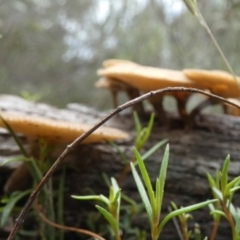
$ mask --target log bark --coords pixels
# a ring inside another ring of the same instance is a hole
[[[164,195],[162,217],[167,214],[170,201],[174,201],[179,206],[186,206],[213,198],[207,182],[206,173],[208,172],[214,175],[217,169],[221,169],[224,160],[228,154],[232,155],[229,174],[232,179],[240,174],[239,142],[240,138],[240,118],[226,115],[199,115],[196,120],[196,128],[188,130],[183,129],[180,118],[171,115],[168,126],[160,126],[156,121],[149,140],[142,151],[143,153],[160,140],[167,139],[170,145],[170,156]],[[89,228],[88,222],[96,217],[95,202],[85,202],[72,199],[70,195],[87,195],[92,191],[96,194],[103,194],[108,196],[108,188],[102,177],[102,172],[111,177],[118,178],[124,167],[123,161],[117,151],[110,144],[92,144],[74,149],[64,162],[75,167],[67,169],[64,199],[64,217],[65,225],[84,228]],[[106,114],[84,106],[76,104],[69,105],[67,109],[60,110],[47,105],[30,103],[16,97],[6,96],[0,96],[0,110],[26,112],[30,114],[44,115],[51,118],[94,123]],[[128,114],[122,114],[109,121],[107,125],[120,128],[129,132],[131,136],[130,140],[118,143],[119,148],[123,151],[129,160],[133,157],[132,148],[134,141],[134,128],[132,116]],[[192,213],[193,219],[188,222],[191,230],[195,223],[199,224],[203,236],[210,236],[213,224],[208,207]],[[4,131],[0,131],[0,161],[18,155],[19,151],[10,135]],[[163,147],[145,162],[153,184],[154,184],[159,171],[164,150]],[[122,192],[139,203],[141,202],[135,183],[130,172],[121,185]],[[132,228],[144,229],[149,233],[149,226],[146,214],[142,211],[132,219]],[[180,239],[171,220],[165,227],[160,239]],[[227,222],[223,220],[220,225],[216,239],[232,239],[230,227]],[[3,190],[4,183],[15,166],[9,165],[0,168],[0,186]],[[66,239],[86,239],[81,236],[73,233],[66,233]],[[57,190],[61,169],[54,174],[54,185]],[[137,239],[129,232],[123,231],[123,239]],[[63,147],[58,147],[51,154],[56,157],[61,153]],[[101,232],[101,226],[105,223],[105,219],[97,223],[96,232]],[[237,192],[234,196],[234,202],[238,207],[240,200],[240,196]],[[126,220],[129,214],[123,211],[122,218]],[[28,146],[26,139],[22,137],[24,144]],[[146,124],[146,120],[142,119],[142,123]]]

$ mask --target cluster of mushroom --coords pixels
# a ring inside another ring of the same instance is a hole
[[[226,98],[236,99],[240,97],[240,90],[237,84],[236,80],[240,82],[240,78],[235,79],[232,75],[224,71],[216,70],[211,71],[195,69],[185,69],[181,71],[165,69],[143,66],[133,62],[123,60],[111,59],[103,62],[103,69],[98,69],[98,75],[101,76],[100,80],[96,82],[96,86],[102,88],[106,88],[110,90],[113,96],[114,107],[117,107],[117,93],[120,91],[125,91],[131,100],[132,98],[139,96],[140,92],[144,92],[143,93],[162,88],[171,87],[189,87],[209,91],[214,94]],[[171,95],[175,97],[177,101],[178,109],[180,115],[187,123],[189,120],[189,116],[194,117],[196,113],[198,113],[206,106],[217,102],[211,99],[207,99],[198,106],[189,115],[186,111],[186,104],[191,93],[183,92],[172,92],[164,94],[165,95]],[[149,99],[150,103],[151,103],[160,119],[164,122],[165,118],[164,110],[162,105],[163,95],[156,95]],[[144,111],[143,107],[140,103],[135,109],[140,113]],[[228,106],[224,107],[226,113],[233,110]],[[240,115],[238,111],[233,111],[234,115]]]

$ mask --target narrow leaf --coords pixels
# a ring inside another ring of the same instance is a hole
[[[105,209],[98,205],[96,205],[96,207],[98,210],[106,219],[110,224],[111,226],[115,233],[116,232],[118,231],[118,223],[111,214],[112,213],[110,213]]]
[[[165,139],[161,141],[156,144],[145,153],[144,153],[142,157],[143,161],[144,161],[153,154],[162,146],[169,141],[167,140],[169,139]]]
[[[210,212],[210,215],[213,215],[222,216],[226,218],[226,215],[223,211],[219,210],[214,210]]]
[[[172,218],[180,214],[190,212],[203,207],[211,203],[217,202],[219,200],[215,199],[212,199],[214,200],[208,200],[204,202],[200,203],[185,207],[181,208],[170,213],[163,219],[158,228],[158,232],[160,233],[163,228],[168,221]]]
[[[87,196],[83,196],[71,195],[72,198],[79,200],[94,200],[103,201],[101,197],[98,195]]]
[[[4,119],[1,115],[0,113],[0,118],[5,125],[8,130],[9,131],[11,135],[14,139],[23,155],[28,158],[29,156],[29,155],[25,149],[24,149],[23,145],[20,140],[11,127],[5,119],[4,121]]]
[[[153,211],[154,213],[155,211],[155,198],[152,186],[151,181],[145,166],[140,154],[139,153],[136,148],[133,148],[136,159],[137,160],[140,171],[145,185],[147,189],[149,198],[150,200]]]
[[[225,160],[224,163],[222,171],[221,182],[221,190],[224,195],[227,186],[228,180],[228,172],[230,160],[230,155],[228,155]]]
[[[145,207],[146,211],[148,215],[149,221],[152,229],[152,221],[153,213],[151,205],[145,189],[141,180],[139,176],[133,163],[130,163],[133,176],[138,189],[140,195],[143,203]]]
[[[154,121],[154,117],[155,117],[154,113],[152,113],[147,127],[146,128],[145,135],[144,133],[143,140],[143,144],[147,141],[151,133]]]
[[[193,15],[196,16],[197,12],[196,14],[196,0],[183,0],[186,6]]]
[[[164,189],[166,177],[168,165],[169,155],[169,144],[166,145],[168,146],[166,146],[162,162],[159,174],[159,180],[160,184],[159,185],[160,189],[158,190],[159,192],[160,197],[159,202],[159,209],[161,213],[162,202],[164,193]]]
[[[14,207],[18,201],[27,195],[31,193],[32,190],[27,190],[23,192],[14,193],[10,195],[15,197],[10,197],[9,201],[8,202],[4,207],[2,212],[1,221],[1,227],[3,227],[6,223],[9,218],[10,215]]]
[[[140,121],[138,117],[138,113],[137,115],[136,111],[134,111],[133,114],[135,126],[135,130],[138,137],[139,136],[142,128]]]

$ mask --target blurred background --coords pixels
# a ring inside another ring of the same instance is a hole
[[[120,1],[106,0],[16,0],[12,1],[0,0],[0,94],[37,95],[41,97],[39,101],[62,107],[71,102],[85,103],[100,109],[105,109],[110,106],[110,94],[105,90],[95,89],[94,82],[98,80],[96,70],[101,67],[103,60],[113,58],[128,59],[142,64],[173,69],[193,68],[216,69],[227,70],[209,37],[194,16],[190,13],[181,0],[124,0]],[[240,74],[239,64],[240,42],[240,0],[203,0],[198,2],[199,8],[210,27],[236,74]]]

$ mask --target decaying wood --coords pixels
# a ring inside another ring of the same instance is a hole
[[[162,127],[156,122],[150,139],[142,152],[148,149],[161,139],[169,138],[170,147],[170,158],[165,191],[163,210],[163,214],[166,214],[170,201],[174,201],[179,206],[185,206],[203,201],[211,198],[211,193],[206,180],[206,172],[215,173],[216,169],[220,169],[227,154],[231,154],[230,176],[234,177],[240,174],[239,140],[240,128],[240,118],[223,115],[200,115],[196,120],[196,128],[187,131],[182,128],[182,124],[178,117],[171,117],[169,127]],[[64,210],[65,224],[69,226],[80,227],[87,227],[86,219],[90,212],[95,211],[93,202],[81,202],[71,199],[69,195],[84,195],[89,194],[89,188],[97,194],[101,193],[108,195],[108,189],[102,177],[103,172],[110,176],[117,178],[120,174],[124,166],[123,162],[115,149],[107,144],[94,144],[86,146],[81,146],[69,155],[65,161],[76,169],[68,169],[66,177],[65,205]],[[24,112],[31,114],[44,115],[55,119],[59,118],[63,120],[70,119],[74,122],[84,118],[87,123],[95,123],[106,114],[86,107],[75,104],[69,105],[67,109],[61,110],[42,104],[37,104],[29,103],[19,98],[7,96],[0,96],[0,109]],[[19,152],[11,137],[5,132],[1,130],[0,137],[0,161],[4,160],[9,157],[16,156]],[[192,227],[195,222],[200,224],[203,236],[209,235],[212,225],[212,220],[209,214],[209,210],[207,208],[200,210],[193,213],[194,220],[189,222]],[[108,122],[107,126],[113,126],[128,131],[133,137],[134,133],[134,128],[131,115],[123,114]],[[153,182],[153,184],[158,174],[164,149],[162,148],[149,159],[146,162],[147,168]],[[121,187],[123,192],[140,203],[140,198],[130,172]],[[166,226],[162,235],[162,239],[179,239],[172,222]],[[126,142],[119,142],[118,146],[130,159],[132,155],[133,138]],[[220,227],[217,239],[231,239],[231,233],[228,225],[225,221]],[[146,214],[142,213],[133,220],[133,226],[148,229]],[[12,165],[0,169],[0,178],[1,190],[9,174],[11,168],[17,167]],[[60,170],[54,175],[54,184],[57,189]],[[67,239],[81,239],[81,237],[69,232]],[[62,149],[59,147],[54,150],[52,154],[56,157],[61,153]],[[235,194],[234,201],[239,204],[239,194]],[[28,146],[26,140],[22,137],[25,145]],[[122,239],[129,239],[125,235]]]

